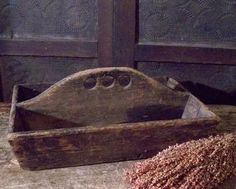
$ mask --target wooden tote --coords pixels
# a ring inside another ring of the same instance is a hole
[[[92,69],[76,73],[67,77],[53,85],[15,86],[13,96],[13,100],[10,118],[8,139],[21,166],[26,169],[34,170],[110,162],[151,157],[161,150],[171,145],[193,139],[204,137],[214,133],[214,126],[219,122],[219,118],[213,113],[201,102],[182,87],[179,83],[172,79],[166,78],[153,79],[133,69],[123,67],[115,68],[102,68]]]

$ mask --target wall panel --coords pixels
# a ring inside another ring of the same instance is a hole
[[[21,84],[25,83],[32,84],[42,83],[53,82],[53,83],[73,73],[87,69],[92,68],[98,67],[97,60],[95,59],[68,58],[50,57],[29,57],[12,56],[8,57],[1,57],[0,62],[2,65],[2,79],[3,97],[5,101],[9,101],[11,98],[12,89],[14,84]]]
[[[1,0],[0,5],[0,38],[22,38],[59,39],[84,39],[95,40],[97,37],[97,0],[28,0]]]
[[[167,42],[176,43],[201,43],[199,44],[206,43],[210,44],[219,43],[231,43],[235,48],[236,36],[236,1],[228,0],[203,0],[205,1],[188,0],[139,0],[139,38],[140,42],[159,42],[169,43]]]

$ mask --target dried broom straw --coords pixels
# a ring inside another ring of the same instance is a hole
[[[188,142],[178,145],[172,146],[156,155],[152,158],[135,164],[130,170],[126,172],[127,179],[131,185],[133,189],[192,189],[190,188],[199,189],[209,189],[214,188],[224,181],[224,180],[231,175],[236,174],[236,133],[232,134],[226,134]]]

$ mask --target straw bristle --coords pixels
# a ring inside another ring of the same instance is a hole
[[[198,189],[210,189],[216,187],[228,177],[236,173],[236,134],[226,134],[221,136],[211,137],[189,142],[178,145],[172,146],[156,155],[152,158],[135,164],[126,174],[127,178],[133,189],[180,189],[187,189],[191,188]]]

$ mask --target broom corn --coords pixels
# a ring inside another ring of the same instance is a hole
[[[236,175],[236,133],[229,134],[225,134],[207,138],[187,142],[182,144],[171,146],[150,159],[135,163],[126,173],[126,177],[133,189],[211,189],[216,187],[220,184],[227,178],[232,175]]]

